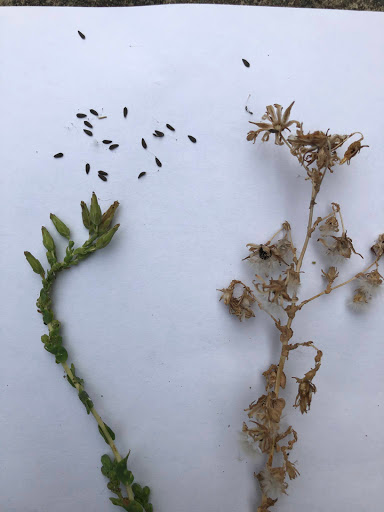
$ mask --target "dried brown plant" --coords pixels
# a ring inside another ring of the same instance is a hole
[[[371,249],[375,258],[365,269],[340,284],[336,284],[339,274],[336,265],[331,265],[321,272],[327,283],[324,289],[310,298],[299,300],[298,294],[302,273],[301,269],[308,245],[314,231],[318,229],[320,242],[333,262],[346,261],[354,254],[361,255],[356,252],[351,239],[347,235],[339,203],[332,203],[328,215],[314,219],[314,208],[325,176],[333,172],[336,166],[348,163],[362,150],[363,135],[358,131],[347,135],[333,134],[319,130],[304,134],[302,122],[289,120],[293,103],[285,110],[278,104],[268,106],[261,122],[255,123],[259,130],[248,132],[247,140],[255,142],[259,134],[263,132],[262,141],[267,142],[271,133],[275,135],[275,145],[286,146],[304,169],[311,184],[308,221],[303,245],[300,251],[293,244],[291,225],[286,220],[280,229],[265,243],[248,243],[249,255],[244,258],[256,268],[254,290],[237,280],[233,280],[228,287],[221,290],[224,303],[240,321],[254,317],[253,305],[267,313],[278,330],[281,343],[280,359],[263,373],[266,383],[266,392],[246,408],[251,425],[243,424],[241,435],[247,445],[267,455],[266,465],[262,471],[255,475],[260,485],[262,496],[257,512],[268,512],[277,502],[279,495],[286,492],[288,481],[296,478],[300,473],[288,456],[298,438],[292,426],[282,429],[281,418],[286,405],[285,399],[280,396],[280,389],[286,387],[287,379],[284,369],[290,353],[299,347],[306,347],[315,350],[314,366],[307,371],[303,377],[294,377],[298,386],[297,396],[293,407],[299,408],[302,415],[310,410],[313,397],[317,390],[314,380],[321,364],[322,352],[311,341],[290,343],[294,335],[292,325],[296,315],[308,303],[354,281],[359,284],[349,305],[359,310],[367,306],[382,287],[383,279],[378,270],[379,261],[384,252],[384,234],[380,234]],[[351,143],[341,158],[337,152],[351,136],[360,135],[359,140]],[[286,138],[283,132],[296,124],[296,134]],[[282,454],[282,462],[276,463],[276,453]],[[236,285],[243,290],[235,297],[234,292]]]

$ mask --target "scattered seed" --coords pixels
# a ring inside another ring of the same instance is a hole
[[[92,128],[93,128],[93,126],[90,122],[86,121],[84,121],[84,123],[87,127]]]
[[[104,171],[101,170],[99,171],[98,172],[99,175],[108,176],[108,173]]]
[[[107,181],[107,177],[103,175],[99,174],[98,175],[98,176],[101,180],[106,182]]]
[[[86,39],[85,35],[81,32],[79,30],[78,33],[79,35],[83,40]]]
[[[175,128],[170,125],[171,124],[166,124],[166,126],[169,130],[174,131],[175,131]]]
[[[64,156],[63,153],[58,153],[54,155],[54,158],[62,158]]]
[[[245,59],[242,59],[243,64],[248,68],[250,67],[250,63]]]
[[[93,133],[89,130],[83,129],[84,132],[89,136],[93,136]]]
[[[88,162],[85,167],[86,174],[89,174],[90,170],[90,165]]]
[[[196,138],[190,135],[188,135],[188,138],[194,143],[198,142],[197,141]]]
[[[123,114],[125,119],[127,117],[128,111],[127,107],[124,107]]]
[[[162,164],[160,160],[156,157],[155,156],[156,165],[157,163],[158,167],[162,167]]]
[[[103,140],[102,142],[105,144],[110,144],[113,142],[110,140]]]
[[[86,114],[80,113],[78,113],[77,116],[79,118],[83,118],[87,117]]]
[[[251,115],[253,115],[253,112],[250,111],[246,105],[245,107],[245,111]]]
[[[146,173],[144,170],[143,172],[140,172],[139,176],[138,174],[138,179],[139,179],[145,175],[146,175]]]
[[[107,118],[107,116],[99,116],[98,119],[103,119]]]
[[[92,109],[90,109],[90,111],[93,115],[98,116],[98,112],[96,110]]]
[[[111,150],[113,150],[117,148],[118,146],[119,148],[119,144],[113,144],[108,148]]]
[[[154,130],[156,131],[152,134],[156,137],[163,137],[164,135],[164,133],[158,130]]]
[[[142,147],[145,149],[147,149],[147,145],[145,140],[144,139],[143,137],[141,140]]]

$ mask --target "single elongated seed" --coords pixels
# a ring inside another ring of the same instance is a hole
[[[162,167],[162,164],[160,160],[156,157],[155,156],[156,165],[157,163],[158,167]]]
[[[86,174],[89,174],[90,170],[90,165],[88,162],[85,167]]]
[[[102,142],[105,144],[110,144],[113,142],[110,140],[103,140]]]
[[[143,137],[141,140],[142,147],[145,149],[147,149],[147,145],[145,140],[144,139]]]
[[[54,158],[62,158],[64,156],[63,153],[58,153],[54,155]]]
[[[166,124],[166,126],[169,130],[174,131],[175,131],[175,128],[169,124]]]
[[[93,133],[89,130],[83,129],[84,132],[89,136],[93,136]]]
[[[250,63],[245,59],[242,59],[243,64],[248,68],[250,67]]]
[[[118,146],[119,148],[119,144],[113,144],[108,148],[111,150],[113,150],[117,148]]]
[[[108,173],[104,171],[100,170],[99,169],[98,174],[101,175],[108,176]]]
[[[98,116],[99,115],[97,111],[93,109],[90,109],[90,111],[93,115]]]
[[[128,111],[127,107],[124,107],[123,111],[124,117],[125,119],[127,117]]]
[[[164,133],[158,130],[154,130],[156,131],[152,134],[156,137],[163,137],[164,135]]]
[[[84,121],[84,123],[87,127],[92,128],[93,128],[93,126],[90,122],[86,121]]]
[[[98,173],[98,177],[103,181],[107,181],[107,177],[103,175],[99,174]]]
[[[188,138],[194,143],[198,142],[197,141],[196,138],[190,135],[188,135]]]
[[[79,112],[76,116],[79,118],[85,118],[86,116],[86,114],[80,113]]]
[[[140,172],[139,176],[138,174],[138,179],[139,179],[145,175],[146,175],[146,173],[144,170],[143,172]]]
[[[83,40],[86,39],[85,35],[81,32],[79,30],[78,33],[79,35]]]

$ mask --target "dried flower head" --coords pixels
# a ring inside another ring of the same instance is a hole
[[[377,240],[373,246],[372,245],[371,249],[377,257],[378,258],[379,258],[383,255],[384,251],[384,233],[382,234],[380,234]]]
[[[359,288],[357,289],[356,289],[352,299],[349,303],[349,306],[356,312],[362,312],[366,310],[369,304],[370,300],[370,298],[366,292],[360,288]]]
[[[262,452],[259,446],[259,440],[255,438],[252,431],[247,427],[246,423],[243,423],[243,427],[241,432],[239,432],[239,442],[242,449],[245,454],[250,456],[254,458],[260,456]]]
[[[255,142],[259,133],[264,132],[262,139],[263,142],[268,141],[271,133],[275,134],[275,144],[279,145],[283,145],[282,132],[287,129],[293,124],[300,126],[300,122],[293,120],[289,120],[291,110],[294,103],[293,101],[290,106],[285,110],[284,114],[282,114],[283,110],[282,106],[278,104],[270,105],[266,107],[266,112],[261,119],[269,121],[270,122],[249,122],[256,125],[260,128],[255,131],[250,131],[247,136],[247,140],[249,141],[253,140]]]
[[[306,134],[302,131],[302,124],[297,131],[295,136],[289,136],[288,140],[291,145],[291,153],[298,158],[299,162],[306,167],[316,162],[317,170],[328,169],[332,172],[332,166],[339,161],[339,158],[336,151],[345,141],[349,137],[346,135],[329,135],[321,131],[310,132]]]
[[[337,219],[335,215],[331,215],[333,216],[327,218],[319,227],[319,229],[322,233],[324,235],[330,234],[330,233],[339,231],[339,224]]]
[[[289,295],[287,289],[287,282],[280,275],[278,279],[270,279],[269,284],[265,283],[259,283],[255,284],[256,289],[261,293],[268,293],[268,301],[277,304],[282,305],[284,300],[287,301],[291,301],[292,299]]]
[[[327,287],[325,293],[330,293],[332,286],[333,282],[336,280],[339,275],[339,274],[336,267],[332,266],[330,266],[327,272],[324,272],[324,270],[321,270],[323,276],[327,281],[328,282]]]
[[[355,251],[353,246],[352,239],[348,237],[346,231],[339,238],[333,235],[331,236],[334,240],[333,245],[328,245],[325,239],[319,237],[318,241],[322,243],[327,249],[327,254],[333,256],[338,255],[342,257],[347,259],[351,257],[352,252],[358,255],[362,258],[364,257]]]
[[[291,481],[293,479],[294,479],[300,474],[296,467],[295,467],[294,463],[290,462],[287,458],[285,461],[285,466],[286,472]]]
[[[263,395],[259,398],[257,402],[252,402],[249,407],[246,411],[250,411],[248,413],[249,418],[255,418],[262,423],[271,422],[279,423],[282,412],[285,406],[285,400],[282,398],[277,398],[275,393],[272,392],[267,395]]]
[[[269,468],[268,465],[265,469],[256,475],[263,493],[270,498],[274,499],[278,498],[282,494],[286,494],[286,490],[288,485],[285,481],[285,467],[279,467]]]
[[[360,289],[368,295],[375,295],[379,292],[383,290],[384,287],[382,286],[383,280],[383,276],[379,273],[377,269],[364,274],[359,274],[358,280],[360,285]]]
[[[312,393],[316,393],[316,386],[309,379],[305,378],[301,379],[294,377],[299,384],[298,393],[295,402],[294,407],[300,406],[300,410],[302,414],[307,413],[310,408],[312,397]]]
[[[244,441],[242,441],[243,449],[248,450],[247,443],[255,453],[265,453],[269,452],[271,448],[273,443],[273,439],[276,429],[270,428],[258,422],[253,422],[258,426],[251,428],[248,427],[244,421],[242,430],[242,434]]]
[[[340,165],[344,164],[346,161],[349,166],[350,162],[351,158],[352,158],[358,154],[363,147],[370,147],[367,145],[361,145],[361,140],[363,140],[363,136],[361,139],[350,144],[350,145],[347,149],[342,160],[340,161]]]
[[[251,308],[252,304],[255,302],[255,298],[250,288],[243,284],[241,281],[233,280],[230,284],[228,288],[218,290],[224,293],[220,298],[221,301],[223,299],[225,305],[228,305],[230,314],[236,315],[240,321],[256,316]],[[237,284],[243,287],[243,290],[241,295],[237,297],[234,296],[235,288]]]

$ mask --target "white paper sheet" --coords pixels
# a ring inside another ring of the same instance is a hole
[[[264,462],[249,460],[241,451],[237,440],[248,404],[263,394],[262,374],[280,354],[276,331],[260,311],[255,319],[241,324],[227,313],[216,292],[235,278],[252,282],[252,271],[242,259],[247,255],[246,243],[266,241],[283,220],[290,220],[297,243],[303,242],[310,188],[295,160],[282,147],[245,141],[249,120],[259,121],[267,104],[296,102],[291,116],[304,121],[304,128],[343,133],[361,131],[370,147],[327,179],[318,201],[318,214],[324,214],[332,201],[338,202],[356,248],[370,262],[369,246],[384,229],[382,116],[383,112],[383,13],[198,5],[109,9],[53,8],[4,8],[0,9],[1,187],[1,276],[3,295],[1,314],[1,428],[2,450],[1,509],[7,512],[114,511],[100,466],[100,456],[108,451],[94,423],[39,340],[45,329],[35,307],[40,282],[24,260],[24,249],[44,260],[39,227],[50,227],[49,212],[54,212],[69,225],[77,243],[86,239],[78,204],[96,191],[103,208],[118,199],[120,229],[111,247],[59,278],[54,296],[56,316],[63,322],[65,344],[100,414],[115,431],[120,452],[132,450],[129,464],[138,482],[151,487],[155,512],[255,511],[260,494],[253,474]],[[295,351],[287,363],[286,422],[298,430],[299,440],[291,455],[301,474],[277,504],[275,512],[374,511],[381,509],[383,480],[383,361],[382,324],[383,302],[377,301],[364,316],[354,316],[344,306],[354,288],[343,288],[311,305],[295,321],[295,341],[312,340],[325,352],[310,413],[303,416],[291,406],[297,393],[293,376],[300,376],[313,365],[313,353]],[[315,242],[311,242],[304,269],[303,298],[321,289],[320,271],[325,261]],[[94,108],[108,118],[90,120],[95,126],[93,138],[87,137],[76,114]],[[360,257],[354,256],[341,272],[344,278],[362,269]],[[121,144],[114,153],[100,142],[106,138]],[[107,184],[97,178],[99,168],[110,173]],[[164,138],[154,139],[153,129],[167,132]],[[166,122],[177,128],[173,134],[164,128]],[[89,176],[83,171],[87,161],[92,166]],[[121,113],[124,105],[130,110],[126,120]],[[149,145],[146,151],[140,145],[143,136]],[[195,145],[186,137],[190,134],[198,139]],[[164,164],[158,171],[155,156]],[[62,151],[63,159],[52,157]]]

